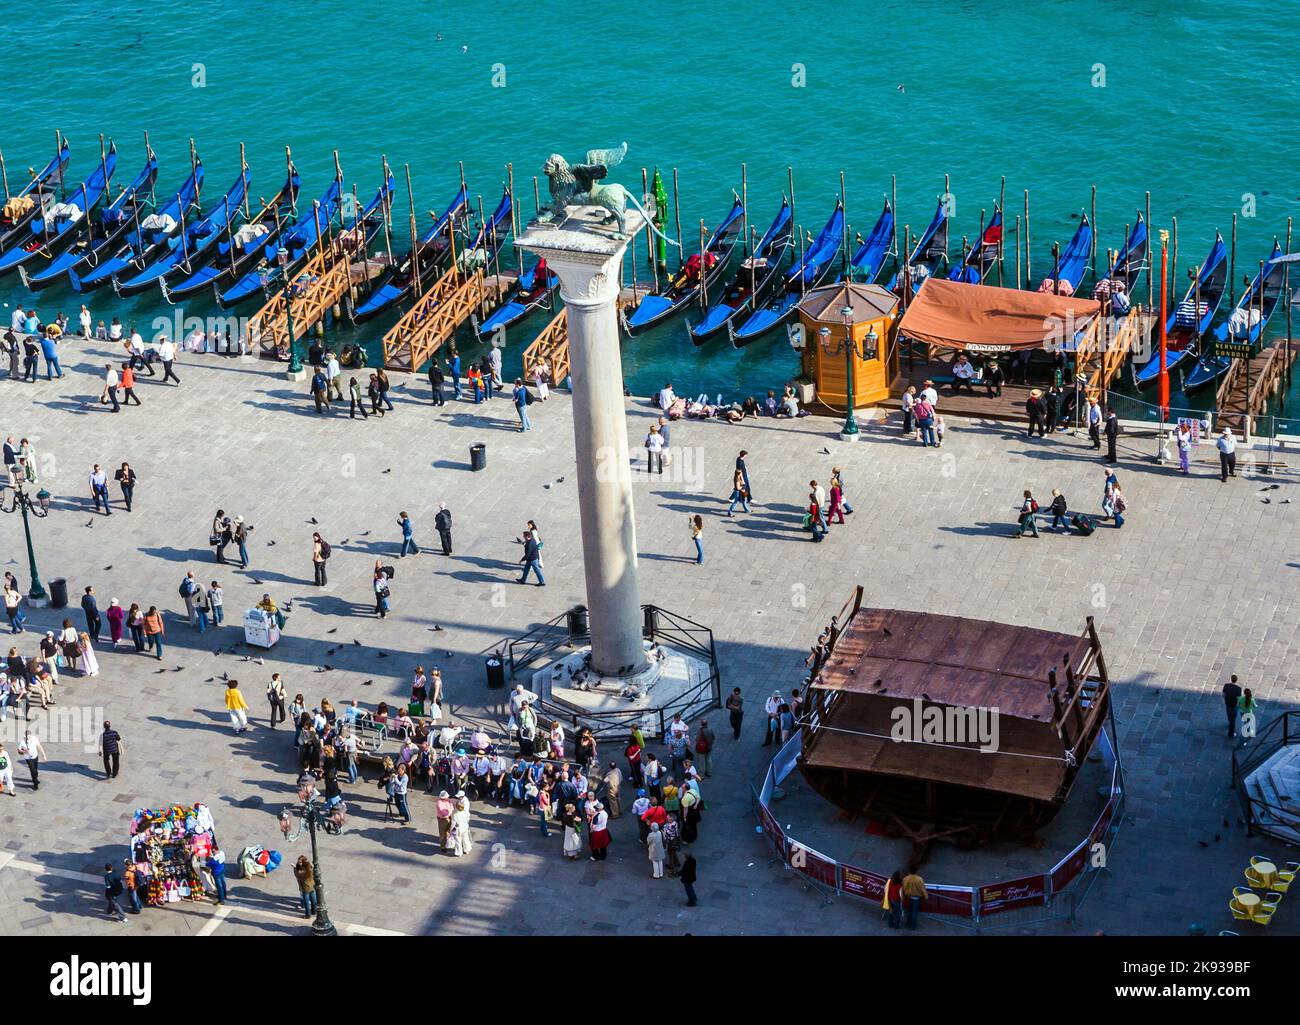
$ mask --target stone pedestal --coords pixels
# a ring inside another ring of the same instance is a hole
[[[628,238],[617,235],[617,226],[604,223],[609,211],[598,207],[570,207],[551,223],[532,222],[515,245],[542,258],[558,277],[567,314],[577,478],[587,598],[590,615],[592,669],[605,678],[635,677],[648,664],[642,642],[642,614],[637,572],[633,502],[616,303],[621,283],[621,265]],[[625,226],[629,237],[645,227],[641,215],[629,209]]]

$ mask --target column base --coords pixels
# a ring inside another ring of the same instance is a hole
[[[50,607],[50,600],[48,596],[43,596],[38,598],[34,598],[27,594],[24,599],[29,607],[40,608]]]
[[[284,373],[287,380],[298,382],[306,381],[308,375],[307,370],[304,368],[297,371],[286,370]]]
[[[841,441],[848,442],[858,442],[861,436],[860,432],[847,433],[841,432],[839,436]]]

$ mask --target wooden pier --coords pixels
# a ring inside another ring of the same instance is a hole
[[[1289,363],[1294,363],[1297,349],[1280,341],[1263,349],[1249,360],[1238,358],[1233,360],[1230,368],[1220,384],[1216,396],[1216,428],[1229,427],[1247,441],[1252,436],[1253,418],[1264,415],[1269,401],[1276,396],[1284,385],[1284,379]]]
[[[538,336],[523,352],[521,361],[522,367],[522,375],[525,381],[529,380],[529,371],[539,358],[549,366],[551,383],[558,386],[567,378],[570,372],[569,342],[567,332],[567,311],[562,307]]]
[[[326,246],[321,246],[293,278],[289,286],[289,298],[295,337],[302,337],[324,318],[327,312],[340,302],[349,289],[351,282],[351,253],[346,236],[341,236]],[[283,360],[289,351],[288,314],[283,294],[276,294],[249,321],[248,337],[260,347],[262,356]]]
[[[514,277],[502,274],[486,275],[481,268],[467,275],[453,267],[417,299],[412,307],[382,338],[384,367],[391,370],[415,372],[431,358],[473,314],[485,317],[500,294],[504,295]]]

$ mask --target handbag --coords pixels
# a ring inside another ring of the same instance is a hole
[[[221,536],[217,534],[211,534],[208,542],[210,546],[217,546],[221,540]]]

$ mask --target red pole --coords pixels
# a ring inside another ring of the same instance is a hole
[[[1169,378],[1167,367],[1167,278],[1168,232],[1163,230],[1159,233],[1161,237],[1161,272],[1159,338],[1159,361],[1160,371],[1158,381],[1158,402],[1161,412],[1161,422],[1167,420],[1169,407]]]

